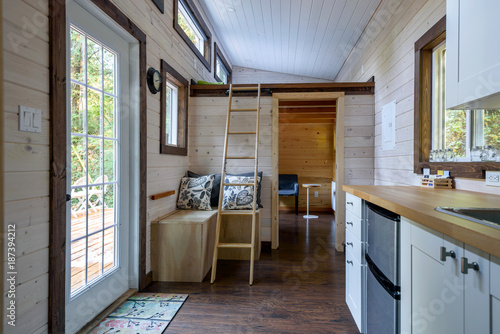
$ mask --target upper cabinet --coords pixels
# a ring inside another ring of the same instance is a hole
[[[447,48],[446,61],[447,65],[446,72],[446,109],[500,109],[500,32],[498,24],[498,13],[500,13],[500,1],[496,0],[447,0],[447,17],[446,30]]]

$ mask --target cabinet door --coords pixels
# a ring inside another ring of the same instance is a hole
[[[464,255],[464,244],[454,239],[444,235],[444,241],[443,245],[448,253],[454,252],[455,258],[450,255],[445,257],[444,266],[443,289],[440,293],[439,297],[444,310],[445,324],[446,333],[464,333],[464,278],[461,272],[461,259]]]
[[[349,250],[346,250],[346,297],[346,302],[355,321],[360,331],[363,331],[362,324],[362,294],[363,288],[365,283],[363,278],[364,268],[356,259]]]
[[[447,2],[447,68],[446,75],[447,79],[446,108],[473,109],[498,107],[499,95],[473,103],[477,100],[500,92],[500,59],[498,55],[500,51],[500,35],[491,32],[498,31],[498,14],[500,10],[500,1],[494,0],[455,0]]]
[[[445,319],[442,306],[439,297],[445,286],[443,283],[444,271],[444,267],[442,262],[438,261],[428,253],[439,252],[435,249],[430,249],[422,250],[419,248],[412,246],[412,319],[412,333],[445,333],[444,319]]]
[[[467,245],[465,245],[464,256],[471,265],[474,262],[478,264],[478,270],[469,269],[467,274],[464,274],[465,288],[464,292],[465,296],[464,302],[465,308],[465,333],[490,333],[490,281],[489,283],[490,273],[489,254]]]

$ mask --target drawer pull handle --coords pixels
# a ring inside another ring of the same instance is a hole
[[[349,260],[347,260],[346,263],[349,264],[353,265],[353,261]]]
[[[349,221],[345,223],[348,225],[352,225],[353,227],[353,222],[349,222]]]
[[[353,247],[353,243],[351,242],[346,242],[346,245],[349,245]]]
[[[446,257],[456,258],[456,255],[454,251],[452,250],[448,252],[446,252],[446,247],[440,247],[440,260],[442,261],[446,261]]]
[[[352,205],[353,207],[353,202],[346,202],[347,205]]]
[[[467,258],[463,257],[461,259],[461,272],[464,274],[468,274],[468,270],[471,269],[476,270],[474,271],[479,271],[479,266],[477,262],[475,262],[469,263]]]

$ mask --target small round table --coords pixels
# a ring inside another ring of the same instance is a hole
[[[303,216],[306,219],[311,219],[318,218],[318,216],[314,215],[309,215],[309,189],[312,188],[317,187],[321,187],[321,185],[319,184],[302,184],[302,188],[303,187],[307,189],[307,214]]]

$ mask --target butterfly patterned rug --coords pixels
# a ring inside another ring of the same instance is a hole
[[[167,327],[188,296],[187,294],[140,293],[137,293],[129,298],[95,328],[91,333],[100,334],[139,334],[146,333],[151,334],[162,333]]]

